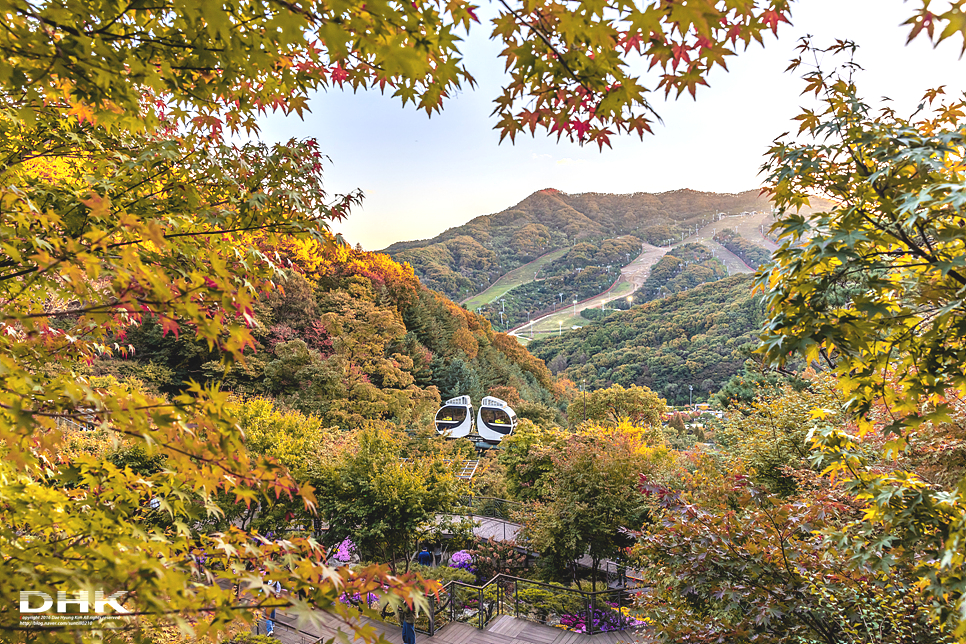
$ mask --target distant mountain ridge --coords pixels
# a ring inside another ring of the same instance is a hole
[[[654,194],[648,193],[623,194],[585,193],[571,195],[555,189],[543,189],[532,194],[517,204],[499,213],[480,216],[461,226],[452,228],[431,239],[394,243],[383,251],[398,261],[409,263],[425,285],[458,300],[483,290],[502,275],[552,250],[574,245],[578,241],[602,240],[630,235],[654,245],[676,237],[691,227],[705,223],[717,212],[734,213],[771,207],[768,199],[755,190],[732,194],[713,193],[684,189]]]

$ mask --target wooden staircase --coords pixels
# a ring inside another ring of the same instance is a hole
[[[484,630],[462,623],[449,624],[432,637],[417,633],[417,643],[422,644],[626,644],[647,642],[646,633],[629,631],[601,633],[592,636],[568,631],[504,615],[495,617]],[[321,623],[297,625],[291,617],[280,615],[273,635],[284,644],[314,644],[320,640],[325,641],[337,635],[339,631],[350,633],[350,629],[330,616],[320,613]],[[402,644],[401,628],[362,618],[359,623],[369,626],[391,644]]]

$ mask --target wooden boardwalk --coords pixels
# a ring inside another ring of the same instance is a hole
[[[627,644],[647,641],[643,633],[627,632],[612,632],[589,636],[506,616],[497,616],[484,631],[468,624],[458,623],[449,624],[432,637],[417,633],[416,641],[420,644]],[[312,644],[322,637],[327,639],[338,636],[340,631],[349,635],[348,641],[352,641],[352,629],[329,616],[320,613],[321,624],[296,624],[291,616],[280,615],[274,634],[282,644]],[[401,628],[362,618],[360,623],[367,625],[391,644],[402,644]]]

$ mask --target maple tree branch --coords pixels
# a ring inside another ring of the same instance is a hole
[[[509,6],[506,0],[499,0],[500,4],[513,16],[517,23],[528,28],[532,32],[540,38],[555,55],[555,59],[574,80],[590,94],[597,94],[594,90],[586,86],[564,60],[562,55],[544,32],[536,27],[521,16],[516,10]]]
[[[115,17],[98,29],[94,30],[90,33],[91,35],[98,34],[103,34],[107,33],[108,29],[114,25],[119,20],[130,10],[137,0],[132,0],[122,9],[121,9]]]
[[[324,215],[319,217],[311,218],[300,221],[272,223],[259,226],[249,226],[227,229],[220,229],[205,231],[195,231],[180,233],[169,234],[163,235],[164,239],[171,239],[183,237],[206,236],[224,234],[238,232],[244,232],[294,226],[299,223],[320,221],[324,220]],[[136,239],[109,245],[104,248],[113,249],[134,244],[139,244],[144,243],[145,239]]]

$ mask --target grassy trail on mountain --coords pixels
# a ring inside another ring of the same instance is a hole
[[[700,243],[712,249],[715,255],[727,268],[730,275],[742,273],[752,273],[755,271],[736,255],[717,242],[713,241],[714,234],[720,230],[737,228],[744,237],[745,231],[749,231],[747,237],[750,241],[771,251],[775,245],[770,242],[766,242],[759,233],[759,227],[767,214],[763,213],[759,215],[749,215],[745,216],[737,215],[727,216],[720,220],[707,225],[698,230],[696,234],[686,239],[684,243],[692,242]]]
[[[574,326],[581,326],[588,321],[578,315],[583,309],[601,307],[617,299],[628,296],[640,287],[646,280],[653,265],[669,251],[671,247],[658,247],[644,244],[642,253],[629,264],[621,269],[621,276],[618,282],[605,292],[577,303],[575,306],[566,306],[556,313],[541,317],[512,331],[511,334],[522,340],[529,340],[531,335],[535,337],[558,333],[563,329],[569,329]]]
[[[771,252],[777,250],[779,245],[764,236],[773,220],[770,213],[762,212],[761,213],[742,217],[734,217],[726,218],[720,223],[725,224],[724,228],[731,228],[736,229],[741,236],[755,244],[760,246]]]
[[[500,277],[494,284],[482,292],[464,300],[460,303],[471,311],[497,300],[515,287],[534,281],[534,275],[543,269],[552,262],[566,254],[569,248],[563,248],[544,254],[531,262],[509,272]]]

